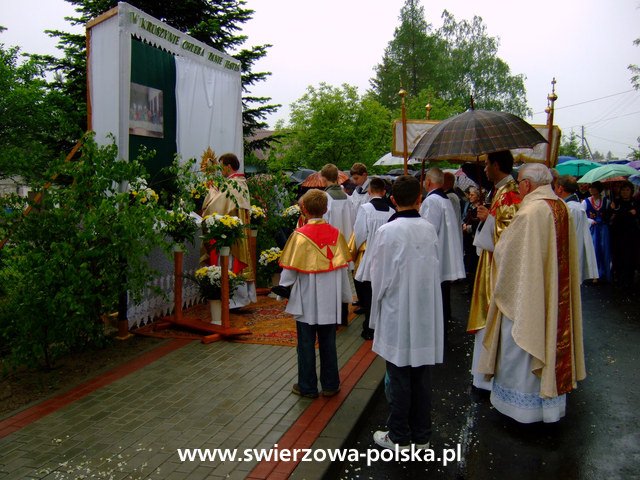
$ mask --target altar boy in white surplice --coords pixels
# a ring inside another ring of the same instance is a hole
[[[438,237],[434,226],[421,217],[418,211],[420,187],[419,181],[412,176],[400,176],[394,183],[392,192],[397,211],[386,224],[379,228],[367,252],[372,256],[369,268],[372,290],[372,298],[370,326],[375,330],[372,350],[385,359],[389,381],[390,414],[387,423],[389,431],[375,431],[374,441],[384,448],[409,449],[412,442],[419,449],[428,448],[431,435],[431,365],[443,362],[443,316],[440,280]]]

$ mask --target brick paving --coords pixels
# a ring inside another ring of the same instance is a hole
[[[311,446],[320,437],[333,438],[334,449],[340,446],[340,437],[349,433],[327,434],[326,427],[345,405],[354,405],[348,399],[354,391],[354,398],[372,393],[379,381],[379,371],[364,391],[355,387],[374,359],[369,343],[359,337],[361,318],[357,318],[351,326],[337,333],[337,344],[343,389],[335,398],[311,400],[290,394],[291,386],[297,380],[296,349],[290,347],[234,343],[222,341],[206,345],[196,341],[171,341],[128,366],[105,374],[61,396],[47,401],[0,421],[0,479],[68,479],[91,478],[120,479],[230,479],[288,478],[297,466],[293,462],[223,461],[180,461],[177,448],[271,449],[276,442],[282,448]],[[305,473],[303,478],[321,477],[323,471],[320,467],[315,474]],[[336,431],[345,430],[343,421]]]

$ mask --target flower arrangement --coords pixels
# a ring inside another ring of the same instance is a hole
[[[175,243],[184,243],[187,241],[193,242],[193,239],[198,229],[198,224],[195,218],[185,211],[181,209],[176,210],[171,210],[167,211],[164,227],[164,232],[171,237]]]
[[[285,221],[286,225],[294,229],[301,214],[300,208],[298,204],[295,204],[288,207],[284,210],[282,215]]]
[[[201,296],[208,300],[217,300],[221,299],[222,278],[222,271],[220,266],[207,266],[201,268],[196,271],[193,277],[187,277],[195,282],[199,288]],[[231,297],[239,286],[246,281],[245,277],[241,274],[235,274],[231,271],[228,272],[229,282],[229,296]]]
[[[251,204],[251,226],[255,228],[261,226],[266,219],[266,213],[264,209],[258,206]]]
[[[244,225],[241,219],[235,216],[227,215],[222,215],[216,213],[205,216],[202,221],[202,226],[203,234],[202,238],[204,243],[210,244],[213,240],[214,248],[218,249],[222,247],[230,247],[238,240],[245,237]]]
[[[146,180],[140,177],[130,183],[130,193],[133,199],[140,202],[142,204],[148,204],[157,203],[159,198],[158,194],[152,189],[148,187]]]
[[[280,271],[279,260],[282,254],[281,249],[277,247],[273,247],[269,249],[262,251],[260,254],[258,262],[261,270],[265,273],[271,275]]]

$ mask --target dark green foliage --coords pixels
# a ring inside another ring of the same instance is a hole
[[[55,185],[47,190],[41,203],[35,206],[29,215],[5,218],[12,233],[9,242],[2,252],[0,282],[4,287],[0,301],[0,338],[10,349],[13,364],[29,364],[42,363],[51,368],[56,357],[66,352],[92,345],[100,345],[106,340],[101,316],[117,310],[120,293],[129,291],[135,299],[153,275],[146,261],[147,253],[162,241],[154,230],[160,208],[149,191],[143,191],[140,179],[144,174],[143,159],[130,162],[118,161],[116,145],[98,148],[89,136],[85,139],[80,159],[55,165],[55,170],[73,179],[69,185]],[[136,196],[122,188],[128,184],[136,185]]]
[[[281,248],[291,232],[291,228],[282,216],[283,210],[294,203],[296,198],[295,190],[291,186],[287,176],[282,173],[274,173],[272,174],[261,174],[248,178],[248,184],[251,196],[251,203],[264,209],[266,214],[266,219],[259,228],[256,249],[258,259],[262,251],[277,246]],[[270,284],[270,275],[264,275],[263,269],[258,266],[257,277],[258,285],[266,286]]]
[[[79,137],[80,132],[69,119],[67,113],[70,101],[56,89],[52,89],[45,79],[45,65],[36,58],[21,59],[21,53],[18,47],[5,48],[0,43],[0,146],[0,178],[14,178],[21,177],[25,182],[42,180],[52,158],[57,156],[75,143],[74,139]]]
[[[441,112],[432,110],[431,119],[445,119],[440,113],[460,113],[470,107],[470,96],[474,96],[476,108],[505,111],[524,117],[529,113],[526,103],[523,75],[512,75],[508,65],[497,56],[499,42],[496,38],[488,36],[481,18],[475,16],[471,23],[465,20],[458,22],[446,9],[442,14],[444,21],[443,26],[435,32],[424,16],[424,9],[417,0],[406,0],[400,15],[401,22],[387,48],[380,64],[376,66],[376,76],[370,81],[377,99],[388,108],[399,111],[401,101],[398,91],[403,87],[408,93],[408,98],[423,96],[425,91],[429,92],[428,103],[435,104],[439,99],[447,104],[448,108]],[[424,109],[419,116],[410,118],[424,118]]]
[[[356,161],[370,165],[390,149],[392,134],[392,114],[370,95],[359,96],[356,88],[346,84],[336,87],[322,83],[316,88],[310,86],[302,97],[291,105],[290,123],[285,130],[286,134],[285,147],[277,151],[277,157],[272,164],[284,169],[292,169],[303,167],[318,170],[328,163],[332,163],[342,170],[348,170]]]

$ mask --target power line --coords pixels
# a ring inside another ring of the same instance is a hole
[[[630,147],[633,147],[633,144],[629,144],[628,142],[623,142],[605,138],[597,136],[598,135],[589,134],[590,137],[605,141],[622,145]]]
[[[598,98],[581,102],[575,104],[558,107],[554,107],[554,110],[557,110],[569,108],[601,100],[629,93],[635,91],[635,89],[631,89],[629,90],[613,94]],[[537,112],[532,115],[536,115],[546,113],[546,111],[540,111],[542,112]]]
[[[616,119],[639,114],[640,112],[640,111],[635,111],[637,112],[633,112],[622,115],[607,118],[598,120],[577,125],[568,128],[570,128],[585,126],[590,125]]]

